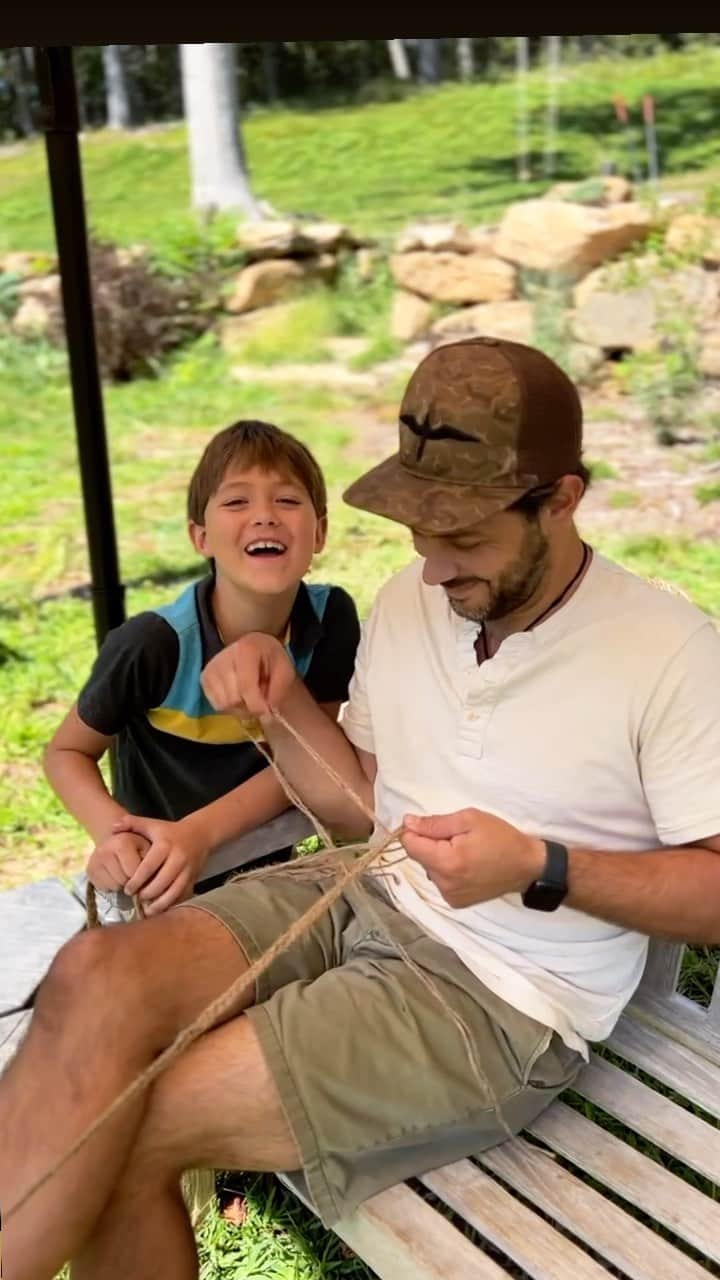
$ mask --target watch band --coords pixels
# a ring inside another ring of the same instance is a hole
[[[568,850],[566,846],[556,841],[544,840],[546,851],[546,862],[542,875],[530,884],[522,895],[522,902],[525,907],[546,912],[556,910],[568,893]]]

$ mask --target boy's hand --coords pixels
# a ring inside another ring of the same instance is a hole
[[[88,862],[87,869],[87,877],[96,889],[104,892],[123,890],[142,862],[144,853],[148,849],[150,841],[138,833],[123,829],[114,833],[95,848]]]
[[[280,706],[297,677],[295,669],[283,645],[274,637],[261,633],[249,633],[225,648],[208,663],[201,676],[201,683],[208,700],[218,712],[229,712],[242,718],[256,717],[268,714],[271,707]]]
[[[191,897],[201,869],[206,859],[208,850],[181,820],[176,822],[145,818],[134,815],[128,815],[114,824],[113,830],[142,840],[147,851],[123,887],[128,896],[139,894],[146,915],[157,915],[179,902]]]

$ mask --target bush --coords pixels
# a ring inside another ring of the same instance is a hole
[[[89,245],[97,348],[101,376],[123,382],[137,375],[157,372],[159,361],[168,352],[207,328],[212,318],[210,308],[202,304],[202,283],[167,278],[153,268],[143,248],[123,249],[104,242],[94,241]],[[36,301],[39,312],[33,319],[36,335],[57,346],[64,342],[64,318],[58,277],[51,276],[25,283],[19,293],[10,287],[5,291],[14,311],[17,302]],[[33,336],[31,325],[27,337]]]

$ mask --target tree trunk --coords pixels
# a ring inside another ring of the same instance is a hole
[[[516,155],[517,176],[519,181],[524,182],[530,180],[530,171],[528,151],[528,116],[527,77],[529,60],[527,36],[518,36],[515,41],[516,61],[516,128],[517,132]]]
[[[544,171],[546,177],[550,178],[554,174],[557,144],[558,101],[561,36],[549,34],[546,38],[546,47],[547,67],[546,71],[547,95],[545,128]]]
[[[460,79],[465,81],[473,79],[475,72],[475,68],[473,42],[471,38],[458,38],[456,42],[456,51],[458,74]]]
[[[402,39],[389,39],[387,43],[388,50],[394,75],[398,79],[402,81],[409,81],[411,76],[410,66],[405,46]]]
[[[265,40],[262,44],[262,61],[266,100],[271,104],[276,102],[278,98],[277,66],[274,43]]]
[[[419,53],[418,75],[421,83],[437,83],[440,77],[439,54],[439,39],[418,39]]]
[[[110,44],[103,46],[103,64],[105,77],[107,124],[109,128],[120,129],[129,128],[131,123],[131,112],[128,79],[124,62],[122,45]]]
[[[181,44],[181,58],[183,93],[189,138],[193,204],[196,208],[209,210],[234,208],[242,211],[248,218],[260,219],[261,213],[251,189],[240,132],[236,82],[235,45],[222,43]]]

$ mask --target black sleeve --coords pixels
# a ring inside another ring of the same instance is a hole
[[[317,702],[342,702],[347,699],[350,680],[353,673],[356,653],[360,637],[360,625],[355,604],[351,596],[341,588],[333,587],[328,598],[323,619],[323,634],[316,647],[304,681]]]
[[[109,632],[94,663],[91,673],[78,698],[78,714],[86,725],[105,735],[114,736],[137,715],[161,704],[172,684],[179,657],[179,642],[174,629],[160,615],[147,611],[136,616]]]

